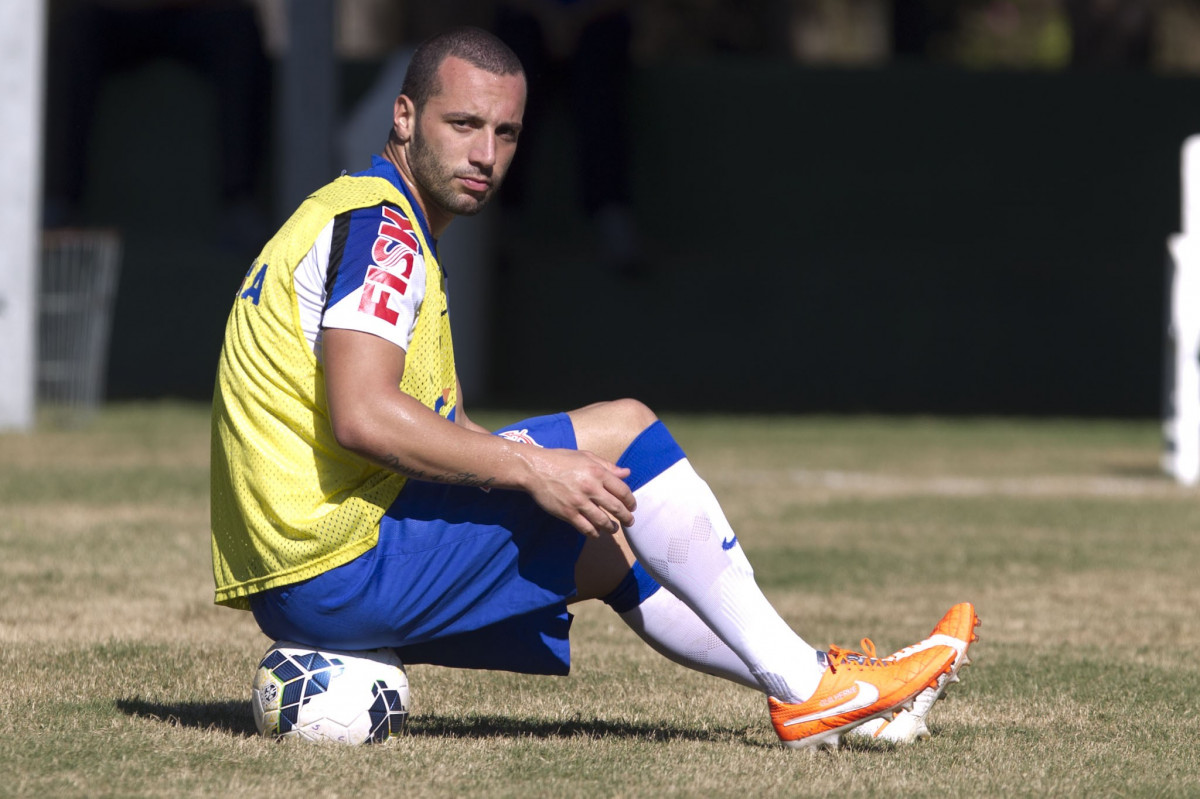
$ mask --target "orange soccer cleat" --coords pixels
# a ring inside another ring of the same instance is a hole
[[[936,701],[942,698],[948,685],[960,681],[958,672],[961,667],[971,664],[967,652],[970,645],[980,639],[973,629],[981,624],[972,603],[960,603],[949,610],[927,639],[892,655],[888,659],[899,658],[919,648],[946,645],[953,647],[958,652],[951,669],[939,678],[935,684],[923,690],[915,697],[911,708],[899,711],[894,718],[878,718],[855,728],[851,735],[865,739],[870,738],[898,743],[907,743],[931,737],[925,718]]]
[[[924,646],[917,644],[889,659],[876,658],[870,639],[862,639],[867,655],[832,646],[827,657],[827,669],[812,697],[801,703],[790,704],[769,696],[768,705],[774,729],[782,742],[789,747],[814,750],[822,748],[837,749],[841,734],[863,723],[889,714],[896,708],[909,705],[918,693],[937,684],[938,679],[952,669],[958,653],[955,647],[940,643]]]

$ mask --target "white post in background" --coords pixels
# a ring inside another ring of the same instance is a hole
[[[1186,139],[1182,151],[1182,233],[1170,237],[1171,272],[1168,328],[1167,332],[1168,358],[1165,365],[1170,376],[1167,386],[1166,417],[1164,421],[1165,450],[1162,467],[1182,484],[1195,485],[1200,481],[1200,134]]]
[[[34,423],[36,388],[37,279],[40,249],[38,242],[41,200],[42,102],[44,90],[44,55],[46,0],[27,2],[0,2],[0,182],[0,242],[4,242],[4,253],[0,260],[0,428],[29,429]]]

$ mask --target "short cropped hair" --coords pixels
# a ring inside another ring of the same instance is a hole
[[[427,101],[441,90],[438,79],[438,68],[447,57],[455,57],[465,61],[477,68],[495,75],[507,75],[524,74],[523,66],[514,51],[496,36],[480,28],[465,26],[447,31],[423,42],[416,50],[408,67],[401,91],[413,101],[415,108],[419,112]]]

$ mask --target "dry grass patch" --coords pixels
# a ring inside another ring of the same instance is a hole
[[[893,795],[1188,795],[1200,781],[1200,762],[1192,756],[1197,710],[1179,698],[1196,694],[1200,638],[1190,610],[1199,604],[1200,492],[1182,489],[1157,474],[1158,427],[1149,422],[681,417],[667,420],[725,506],[769,596],[793,626],[814,644],[852,645],[868,634],[884,652],[923,636],[950,603],[971,598],[985,621],[973,664],[932,718],[933,741],[904,750],[869,744],[813,758],[777,746],[759,695],[680,668],[649,651],[603,604],[576,605],[573,676],[559,679],[411,666],[414,708],[410,734],[388,746],[348,750],[274,744],[253,733],[247,693],[255,662],[268,645],[248,614],[213,607],[207,524],[208,417],[204,405],[164,404],[110,407],[87,429],[0,435],[0,579],[7,588],[0,610],[0,667],[8,679],[0,698],[0,728],[10,745],[0,763],[0,793],[15,796],[403,795],[413,797],[480,795],[503,797]],[[476,414],[496,424],[524,414]]]

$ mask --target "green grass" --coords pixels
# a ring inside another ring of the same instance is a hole
[[[0,737],[0,796],[576,796],[1015,795],[1194,796],[1200,773],[1196,749],[1200,587],[1200,492],[1179,487],[1159,473],[1159,429],[1153,422],[829,418],[679,417],[666,420],[726,507],[766,592],[790,623],[813,644],[855,645],[866,634],[886,651],[922,637],[949,604],[969,598],[985,620],[972,665],[931,718],[933,740],[905,749],[866,745],[811,757],[777,745],[761,698],[750,691],[684,670],[654,655],[600,603],[576,605],[573,675],[559,679],[412,666],[413,714],[408,735],[386,746],[345,749],[272,743],[255,734],[247,700],[255,663],[269,643],[247,614],[212,605],[207,502],[208,418],[202,405],[151,404],[109,406],[84,428],[0,435]],[[476,413],[485,424],[505,421],[500,415]]]

